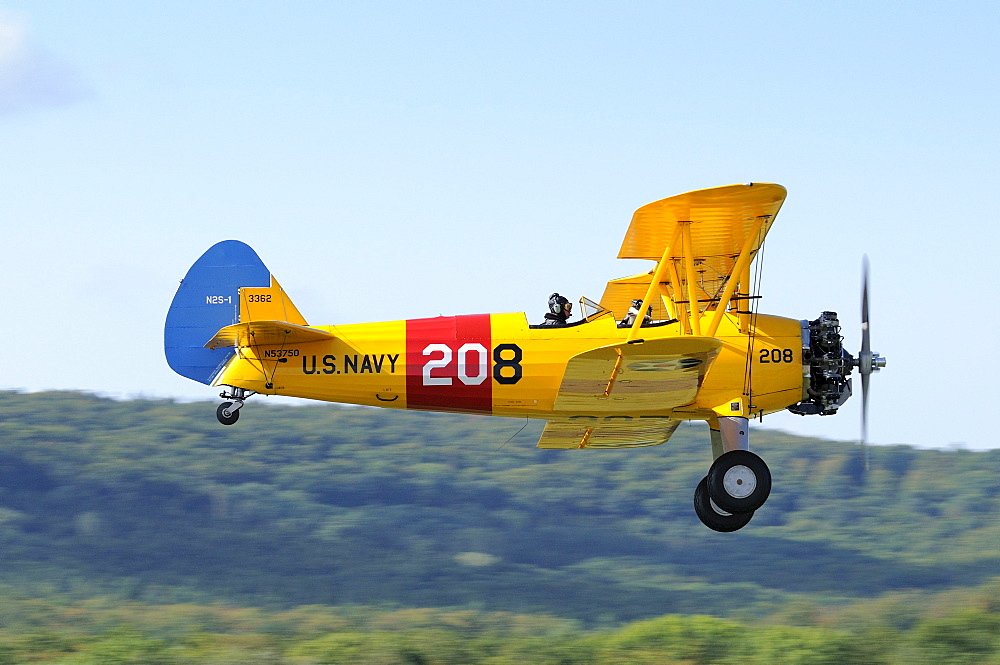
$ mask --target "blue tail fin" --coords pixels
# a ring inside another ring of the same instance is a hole
[[[178,289],[168,311],[164,333],[164,345],[167,362],[174,371],[183,376],[210,385],[216,374],[235,352],[232,348],[207,349],[203,346],[223,327],[240,322],[240,287],[270,287],[271,274],[253,249],[241,241],[227,240],[213,245],[190,268]]]

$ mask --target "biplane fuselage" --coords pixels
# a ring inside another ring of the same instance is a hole
[[[787,408],[799,414],[833,414],[851,394],[849,372],[861,366],[863,378],[885,363],[864,344],[859,361],[843,350],[836,313],[824,312],[812,322],[758,314],[750,267],[784,200],[784,187],[764,183],[699,190],[649,203],[635,211],[618,257],[654,261],[651,271],[609,282],[599,304],[581,298],[583,319],[562,325],[530,325],[524,314],[475,314],[348,325],[309,325],[256,253],[238,240],[223,241],[210,248],[189,270],[168,312],[164,338],[168,363],[178,373],[206,384],[229,387],[216,414],[222,424],[234,424],[248,396],[262,393],[371,406],[547,419],[539,448],[623,448],[663,444],[683,420],[704,420],[709,424],[714,462],[695,494],[696,513],[709,528],[729,532],[745,525],[770,492],[770,474],[762,460],[748,451],[748,419]]]
[[[575,325],[530,327],[523,313],[451,316],[391,322],[314,327],[333,336],[314,342],[243,346],[216,380],[216,384],[236,386],[255,392],[380,407],[461,412],[514,417],[618,420],[662,415],[679,420],[709,420],[716,415],[749,417],[782,410],[803,398],[801,321],[765,315],[756,316],[752,346],[747,332],[740,332],[739,315],[724,316],[714,336],[721,344],[708,372],[700,375],[695,368],[678,368],[671,379],[677,386],[658,386],[670,395],[696,387],[694,399],[680,405],[654,400],[635,401],[628,367],[620,368],[617,376],[597,377],[599,392],[591,399],[557,400],[569,360],[588,351],[625,344],[631,329],[621,328],[610,310],[604,310]],[[641,337],[624,348],[639,350],[646,342],[684,338],[681,322],[639,328]],[[743,388],[753,382],[752,397]]]

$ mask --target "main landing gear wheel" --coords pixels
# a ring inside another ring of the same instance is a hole
[[[238,421],[239,417],[239,410],[229,410],[233,406],[233,402],[224,402],[218,406],[216,414],[219,422],[224,425],[232,425]]]
[[[707,477],[701,480],[694,493],[694,506],[696,514],[705,526],[717,532],[732,532],[740,529],[750,521],[754,513],[750,512],[734,514],[726,512],[719,508],[709,495]]]
[[[771,488],[771,475],[766,464],[759,456],[746,450],[732,450],[718,457],[712,465],[706,478],[707,490],[712,500],[724,512],[737,514],[750,513],[760,508],[768,498]]]

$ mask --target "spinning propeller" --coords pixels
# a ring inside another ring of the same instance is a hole
[[[869,470],[869,463],[867,447],[868,433],[868,401],[869,379],[871,374],[878,371],[886,365],[886,359],[878,354],[871,351],[869,317],[869,262],[866,254],[863,259],[862,274],[861,320],[862,342],[861,349],[855,362],[861,376],[862,396],[861,441],[864,456],[865,470]]]

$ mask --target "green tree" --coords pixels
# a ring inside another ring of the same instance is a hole
[[[989,614],[973,608],[948,617],[927,619],[917,626],[912,635],[912,655],[914,663],[933,663],[943,665],[968,665],[993,662],[1000,653],[1000,615]]]
[[[173,665],[178,662],[173,651],[165,640],[149,637],[130,627],[125,626],[114,629],[102,637],[84,647],[81,652],[63,661],[69,665]]]

